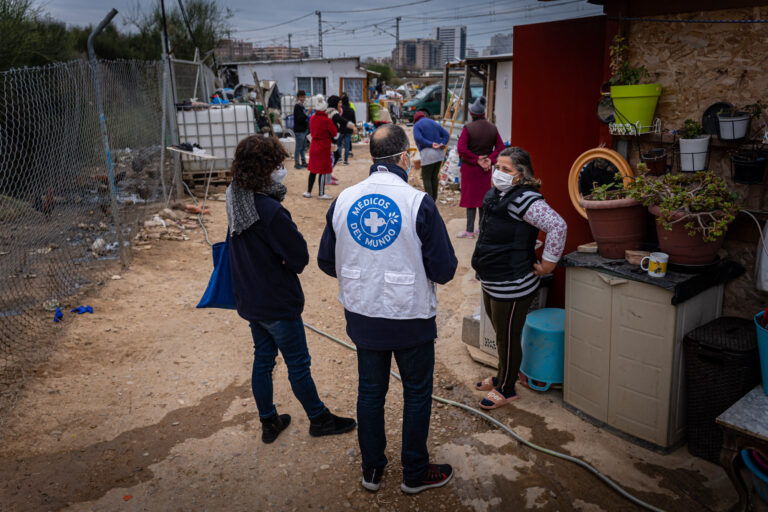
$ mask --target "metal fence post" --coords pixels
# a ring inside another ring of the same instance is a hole
[[[88,52],[95,92],[95,98],[99,119],[101,134],[105,152],[107,177],[110,190],[111,191],[110,198],[111,207],[116,229],[118,245],[118,250],[122,267],[125,268],[128,264],[128,258],[127,249],[124,243],[117,199],[117,190],[113,170],[102,97],[100,87],[99,64],[97,60],[93,44],[95,38],[110,22],[117,14],[117,10],[113,8],[99,24],[90,34],[87,41]]]

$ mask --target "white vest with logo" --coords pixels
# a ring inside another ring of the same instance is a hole
[[[377,171],[361,182],[343,191],[337,199],[332,222],[336,238],[336,271],[340,289],[338,298],[346,310],[365,316],[392,319],[423,319],[435,317],[437,308],[436,285],[427,278],[422,259],[421,242],[416,231],[416,218],[425,193],[413,188],[395,174],[387,171]]]

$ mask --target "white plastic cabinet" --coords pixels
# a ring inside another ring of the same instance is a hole
[[[603,273],[592,269],[571,267],[566,270],[566,302],[564,399],[567,404],[616,429],[664,448],[672,446],[683,437],[685,430],[682,343],[684,335],[691,330],[720,316],[722,308],[723,285],[717,285],[676,306],[671,304],[672,292],[660,287]]]

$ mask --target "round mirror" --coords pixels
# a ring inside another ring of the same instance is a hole
[[[605,96],[598,102],[596,111],[598,119],[603,123],[608,124],[615,122],[615,111],[614,106],[612,100],[609,96]]]
[[[628,163],[620,154],[613,150],[605,148],[595,148],[587,151],[577,158],[571,168],[568,180],[569,194],[574,207],[582,217],[587,218],[586,210],[579,204],[582,197],[588,195],[595,186],[611,183],[615,183],[617,187],[627,184],[634,175]],[[617,181],[615,176],[618,171],[624,178],[623,184]]]

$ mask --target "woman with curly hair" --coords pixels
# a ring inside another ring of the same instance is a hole
[[[272,373],[279,349],[288,369],[288,376],[294,394],[304,409],[310,421],[309,434],[314,437],[349,432],[357,426],[353,419],[339,417],[331,413],[320,399],[310,372],[310,359],[301,315],[304,304],[304,296],[298,276],[308,263],[309,257],[306,243],[287,210],[281,205],[286,193],[283,181],[287,173],[282,162],[288,156],[278,138],[253,135],[242,140],[237,146],[231,169],[233,180],[226,192],[226,208],[228,220],[230,254],[235,302],[238,314],[249,322],[254,344],[254,358],[252,370],[252,389],[262,425],[262,442],[271,443],[291,422],[289,414],[278,414],[273,399]]]

